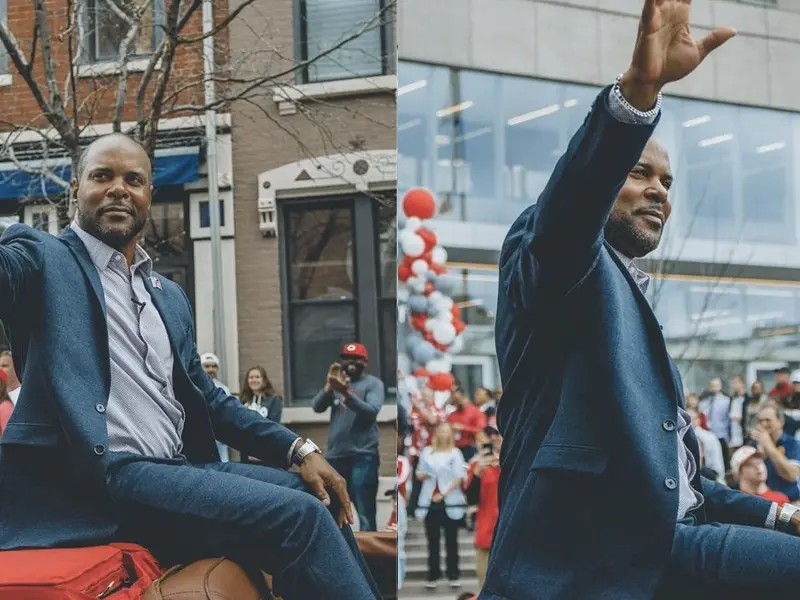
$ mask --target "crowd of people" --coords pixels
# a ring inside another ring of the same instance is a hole
[[[479,387],[471,398],[457,381],[444,402],[440,402],[430,389],[411,386],[411,390],[399,403],[398,468],[399,502],[403,516],[399,523],[399,558],[398,589],[402,588],[405,571],[404,556],[402,545],[407,519],[416,519],[424,524],[428,550],[427,590],[435,590],[442,578],[441,540],[444,536],[446,556],[444,574],[450,587],[456,589],[461,588],[461,575],[458,536],[461,529],[468,529],[473,535],[479,584],[483,582],[486,572],[489,551],[498,513],[499,458],[502,440],[496,425],[496,407],[503,391]]]

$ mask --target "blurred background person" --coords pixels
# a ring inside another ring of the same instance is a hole
[[[723,453],[722,447],[718,439],[713,433],[702,427],[701,422],[701,418],[702,414],[695,408],[688,408],[687,411],[690,415],[692,419],[692,427],[695,434],[703,448],[703,465],[712,472],[706,475],[714,474],[710,478],[714,480],[724,480],[726,472],[724,464]]]
[[[737,375],[731,379],[731,398],[729,415],[730,423],[730,430],[729,451],[732,453],[744,444],[744,416],[743,412],[746,399],[747,388],[744,380],[741,376]]]
[[[250,367],[245,375],[240,392],[240,401],[249,409],[258,412],[261,416],[277,423],[281,423],[283,404],[282,396],[277,393],[264,368],[260,366]]]
[[[379,378],[367,373],[368,355],[366,347],[356,341],[345,344],[340,354],[340,360],[331,364],[323,389],[314,397],[312,409],[319,414],[331,408],[327,447],[327,460],[347,482],[349,495],[359,516],[360,531],[375,531],[379,474],[379,433],[377,417],[385,401],[385,386]]]
[[[493,392],[485,386],[479,386],[474,394],[475,404],[488,418],[492,416],[496,413],[496,403]]]
[[[220,360],[214,353],[203,353],[201,356],[201,365],[206,372],[212,379],[215,386],[223,390],[226,394],[231,395],[231,391],[218,377],[220,365]],[[216,441],[217,448],[222,462],[229,462],[230,458],[230,449],[223,443]]]
[[[486,442],[481,445],[478,455],[470,462],[467,477],[464,485],[468,497],[472,491],[478,507],[475,521],[474,542],[476,556],[476,568],[479,586],[482,587],[485,579],[492,539],[499,514],[498,488],[500,473],[500,466],[499,462],[502,440],[494,420],[490,420],[484,430]]]
[[[413,472],[408,508],[408,514],[413,515],[416,509],[421,488],[421,484],[417,481],[415,476],[421,454],[425,447],[429,445],[439,424],[446,421],[445,409],[436,405],[433,391],[426,388],[419,393],[411,396],[412,407],[411,416],[411,444],[409,450],[409,457]]]
[[[751,443],[763,457],[767,470],[766,484],[773,490],[784,493],[793,503],[800,498],[800,488],[797,481],[800,476],[800,443],[793,437],[787,434],[784,430],[785,419],[783,410],[777,401],[770,400],[767,404],[760,409],[758,415],[758,424],[750,433]]]
[[[776,382],[775,385],[768,394],[769,398],[778,400],[782,405],[785,408],[792,394],[792,386],[790,380],[791,370],[786,366],[775,369],[774,373]]]
[[[451,392],[450,403],[454,410],[448,414],[447,419],[454,432],[456,446],[462,453],[464,461],[468,462],[478,452],[475,445],[476,439],[476,434],[484,428],[486,423],[486,416],[466,395],[460,384],[455,384]]]
[[[418,481],[422,482],[421,492],[416,513],[417,518],[424,519],[428,548],[428,570],[426,588],[431,590],[436,588],[441,575],[440,545],[442,528],[444,529],[446,553],[446,575],[451,587],[455,588],[460,586],[460,577],[458,535],[459,526],[465,515],[466,500],[462,487],[466,474],[466,465],[462,454],[455,444],[454,433],[449,423],[442,423],[437,428],[431,445],[425,448],[422,453],[416,475]]]
[[[0,436],[1,436],[12,414],[14,406],[8,394],[8,375],[4,370],[0,370]]]
[[[708,383],[706,396],[699,404],[700,409],[706,416],[709,429],[718,439],[722,446],[725,469],[724,474],[729,470],[729,445],[731,426],[730,412],[731,400],[722,390],[722,382],[720,378],[712,378]]]
[[[16,403],[21,391],[21,385],[15,370],[11,351],[4,350],[0,352],[0,370],[4,371],[7,377],[7,389],[8,395],[14,405]]]
[[[777,503],[780,506],[789,502],[788,496],[784,493],[772,490],[767,484],[768,471],[762,454],[755,448],[751,446],[743,446],[733,453],[731,460],[731,466],[735,482],[739,490],[745,493],[758,496]]]

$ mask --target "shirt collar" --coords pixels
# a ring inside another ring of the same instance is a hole
[[[114,256],[118,255],[122,255],[119,251],[109,246],[100,240],[83,230],[78,224],[75,218],[70,226],[82,241],[92,261],[99,270],[104,270],[108,268],[110,263]],[[141,267],[146,276],[150,276],[152,272],[152,260],[147,253],[138,243],[135,250],[133,269],[134,271]]]
[[[616,249],[612,247],[612,249],[625,267],[629,269],[633,263],[634,259],[627,256],[622,253]]]

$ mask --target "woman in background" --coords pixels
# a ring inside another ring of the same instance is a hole
[[[458,534],[459,526],[465,515],[466,500],[462,487],[466,474],[466,466],[462,454],[455,445],[454,435],[451,426],[445,422],[437,427],[431,445],[425,448],[422,452],[416,474],[417,479],[422,482],[420,495],[416,513],[417,518],[424,519],[426,535],[428,543],[428,566],[427,589],[435,589],[441,576],[440,549],[441,530],[444,529],[447,555],[447,577],[452,588],[460,587],[460,578],[458,543]]]
[[[0,369],[0,436],[1,436],[10,418],[13,411],[14,405],[8,393],[7,385],[8,381],[8,376],[4,370]]]
[[[282,415],[282,397],[277,394],[263,367],[255,366],[248,370],[243,382],[240,395],[241,402],[248,408],[257,412],[262,416],[276,423],[280,423]]]

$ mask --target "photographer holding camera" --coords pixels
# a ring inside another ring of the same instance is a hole
[[[345,344],[340,356],[340,361],[333,363],[329,369],[324,387],[313,400],[314,412],[321,413],[331,407],[331,415],[327,446],[327,458],[336,471],[346,479],[350,497],[359,515],[361,531],[376,531],[376,499],[378,488],[379,450],[379,435],[377,416],[385,400],[385,386],[380,379],[367,373],[368,355],[367,349],[360,343],[352,342]]]

